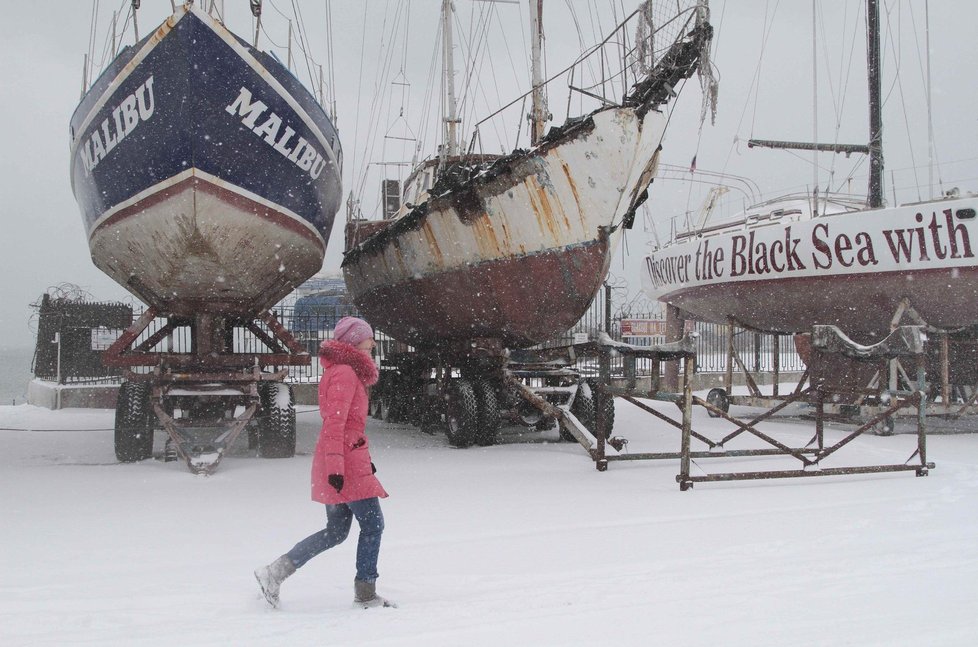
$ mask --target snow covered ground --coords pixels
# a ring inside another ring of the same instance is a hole
[[[314,560],[284,584],[280,611],[266,609],[251,573],[255,567],[273,559],[325,522],[322,508],[308,499],[310,455],[319,426],[317,411],[304,408],[299,417],[299,456],[286,460],[258,460],[240,446],[212,477],[195,477],[180,463],[116,464],[113,453],[110,410],[48,410],[22,405],[0,407],[0,643],[7,645],[635,645],[975,645],[978,637],[978,434],[935,434],[928,438],[929,459],[938,465],[925,479],[911,473],[699,484],[689,492],[678,491],[676,460],[617,462],[599,474],[578,445],[556,442],[556,432],[508,436],[506,445],[458,450],[415,429],[372,421],[368,429],[380,477],[392,496],[383,502],[387,525],[381,556],[379,591],[400,603],[399,609],[351,609],[355,541],[351,540]],[[616,433],[631,438],[630,451],[677,450],[679,436],[626,402],[619,402]],[[890,437],[863,436],[847,447],[849,461],[903,463],[912,453],[916,438],[905,433]],[[795,422],[779,422],[766,428],[804,440],[811,428]],[[763,469],[782,459],[752,458],[737,468]],[[696,462],[712,472],[731,468],[724,458]],[[704,431],[721,427],[697,411],[696,424]]]

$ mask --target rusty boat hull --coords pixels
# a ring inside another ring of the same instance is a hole
[[[647,257],[643,270],[643,287],[648,296],[676,307],[698,320],[719,323],[733,322],[757,330],[784,333],[809,332],[814,325],[835,325],[858,339],[878,339],[889,333],[893,323],[922,323],[947,332],[978,325],[978,198],[970,197],[778,222],[758,218],[732,229],[720,230],[654,251]]]
[[[646,190],[655,173],[666,117],[661,112],[616,107],[597,111],[561,135],[524,154],[498,161],[491,169],[452,192],[434,196],[395,220],[368,224],[367,235],[358,237],[356,223],[349,224],[347,252],[342,267],[348,290],[355,304],[369,321],[398,340],[420,347],[476,338],[493,338],[512,348],[531,346],[564,333],[583,315],[605,277],[623,225],[646,196]]]
[[[335,126],[311,93],[272,56],[256,50],[199,7],[188,3],[140,42],[122,51],[83,97],[71,120],[71,185],[83,219],[94,265],[160,313],[187,316],[204,312],[248,318],[267,309],[320,269],[341,194],[341,151]]]

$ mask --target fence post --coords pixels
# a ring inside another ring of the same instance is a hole
[[[683,313],[679,308],[667,303],[666,310],[666,342],[671,342],[678,341],[682,338],[685,325],[685,318]],[[676,360],[665,362],[664,383],[664,388],[666,392],[675,393],[679,392],[679,384],[680,362]]]
[[[774,332],[773,339],[773,357],[773,397],[777,398],[779,394],[780,364],[781,360],[780,355],[780,335]]]
[[[735,342],[734,338],[735,332],[734,324],[731,318],[727,324],[727,346],[724,387],[729,395],[732,391],[734,357],[735,351]]]
[[[758,375],[762,370],[761,357],[762,335],[756,332],[754,334],[754,370]]]
[[[610,284],[606,283],[604,284],[605,292],[605,307],[604,318],[605,332],[610,336],[612,331],[611,322],[611,288]]]

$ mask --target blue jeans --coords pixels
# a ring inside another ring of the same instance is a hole
[[[360,528],[356,560],[356,579],[373,584],[378,577],[377,566],[382,533],[384,529],[384,520],[378,497],[374,497],[343,504],[326,504],[327,525],[325,529],[313,534],[296,544],[287,554],[297,569],[317,555],[343,542],[347,537],[351,528],[353,518],[356,517]]]

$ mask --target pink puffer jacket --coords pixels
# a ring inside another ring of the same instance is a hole
[[[347,344],[328,339],[320,345],[320,357],[324,371],[319,384],[319,404],[323,422],[312,465],[312,499],[325,504],[345,503],[375,497],[388,497],[387,493],[373,473],[368,439],[364,432],[368,410],[368,397],[366,388],[378,382],[378,370],[370,356]],[[344,485],[339,493],[327,481],[330,474],[344,475]]]

